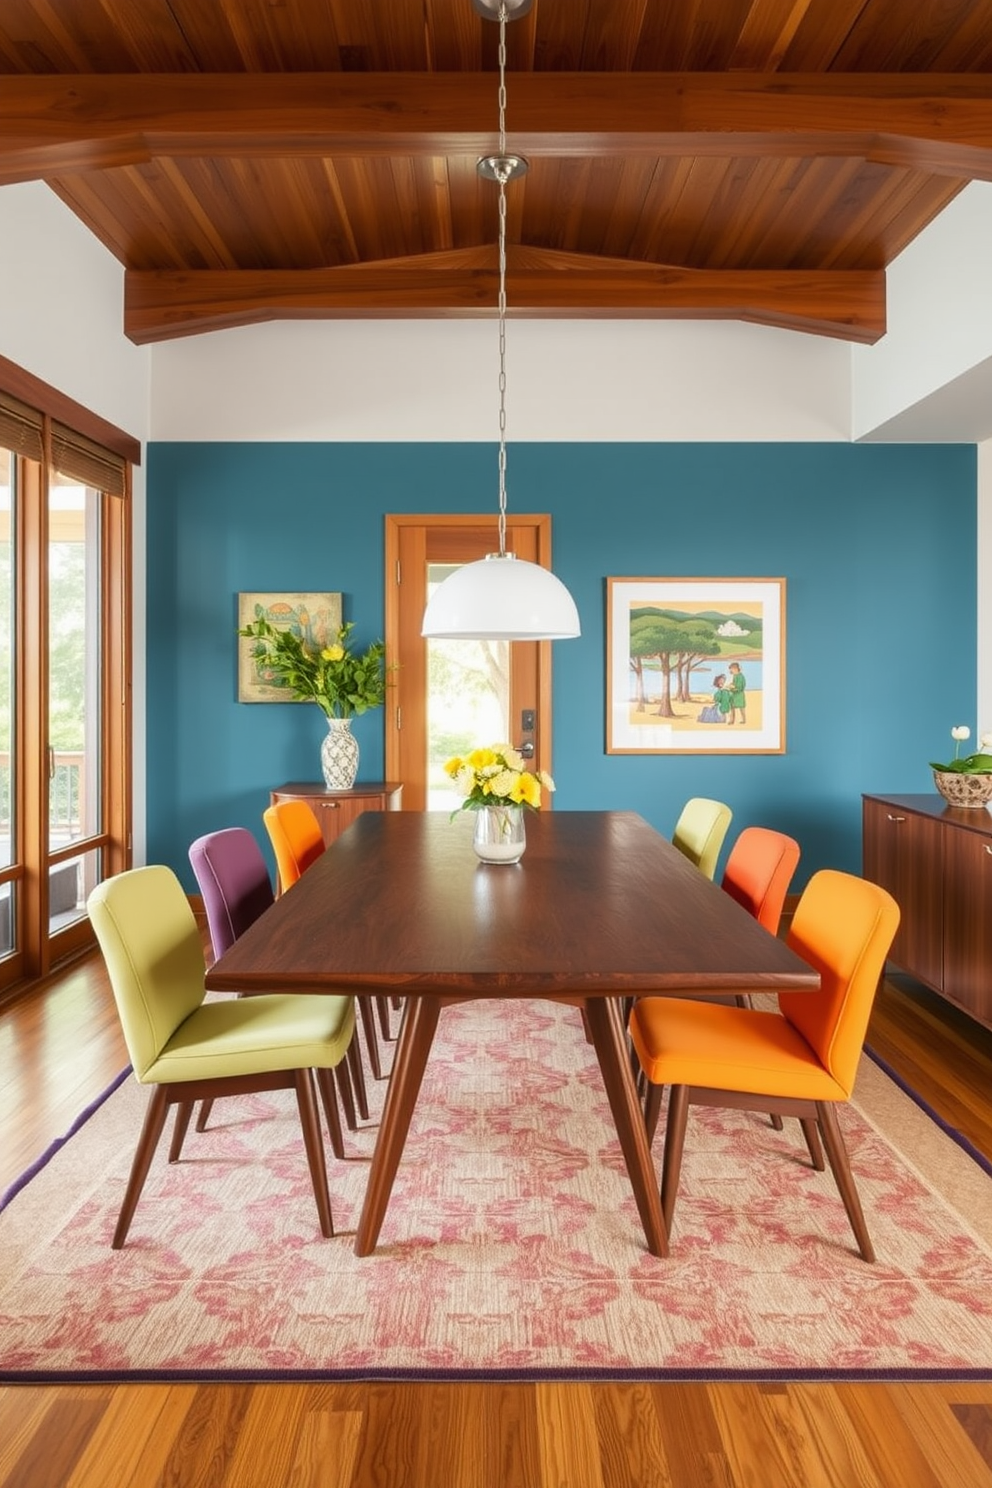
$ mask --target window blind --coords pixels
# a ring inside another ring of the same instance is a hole
[[[123,459],[99,444],[53,420],[51,432],[51,462],[53,469],[94,489],[119,497],[124,496],[126,466]]]
[[[43,421],[41,413],[14,399],[8,394],[0,393],[0,445],[14,453],[38,462],[43,461]]]

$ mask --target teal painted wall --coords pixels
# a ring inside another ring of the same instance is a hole
[[[791,831],[804,845],[798,885],[818,866],[860,868],[860,793],[932,790],[927,761],[948,755],[952,723],[976,724],[976,452],[974,446],[563,444],[511,445],[507,471],[510,510],[552,513],[554,566],[580,607],[583,637],[554,646],[554,766],[558,808],[635,808],[667,835],[688,795],[716,795],[733,806],[736,829],[753,821]],[[149,861],[168,862],[193,889],[185,850],[195,835],[224,826],[246,824],[264,840],[260,817],[273,783],[319,777],[318,751],[325,725],[316,707],[240,705],[236,700],[237,593],[246,590],[341,591],[360,648],[383,631],[383,518],[386,513],[496,511],[496,449],[480,444],[161,444],[148,448],[147,835]],[[607,756],[604,725],[606,576],[787,578],[787,752],[782,756]],[[382,778],[382,712],[356,719],[363,779]]]

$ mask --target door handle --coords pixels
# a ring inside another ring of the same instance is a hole
[[[535,752],[535,746],[533,740],[527,740],[518,746],[518,751],[524,759],[533,759]]]

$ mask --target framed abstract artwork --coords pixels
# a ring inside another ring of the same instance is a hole
[[[706,578],[607,578],[607,753],[783,753],[785,749],[785,582],[784,578],[748,579]]]
[[[308,645],[322,648],[335,642],[342,623],[342,598],[340,593],[286,593],[244,592],[238,594],[238,630],[262,616],[278,629],[294,629]],[[251,638],[238,636],[238,700],[242,702],[283,702],[296,701],[281,684],[266,672],[265,665],[253,656],[256,643]]]

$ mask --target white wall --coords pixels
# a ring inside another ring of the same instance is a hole
[[[992,247],[992,183],[975,182],[966,187],[939,216],[889,267],[886,275],[888,333],[873,347],[853,347],[853,438],[857,439],[977,441],[992,437]]]
[[[0,354],[144,443],[148,436],[151,356],[149,349],[135,347],[122,335],[123,269],[45,185],[33,183],[0,188]],[[143,658],[145,642],[145,489],[143,466],[134,469],[134,655]],[[139,660],[134,680],[135,812],[135,861],[144,862],[145,677]]]
[[[713,441],[836,441],[850,438],[850,347],[841,341],[731,322],[511,320],[507,327],[507,438],[512,441]],[[157,440],[289,440],[488,441],[498,436],[498,346],[496,321],[340,321],[275,323],[218,332],[157,345],[153,355],[152,437]]]

